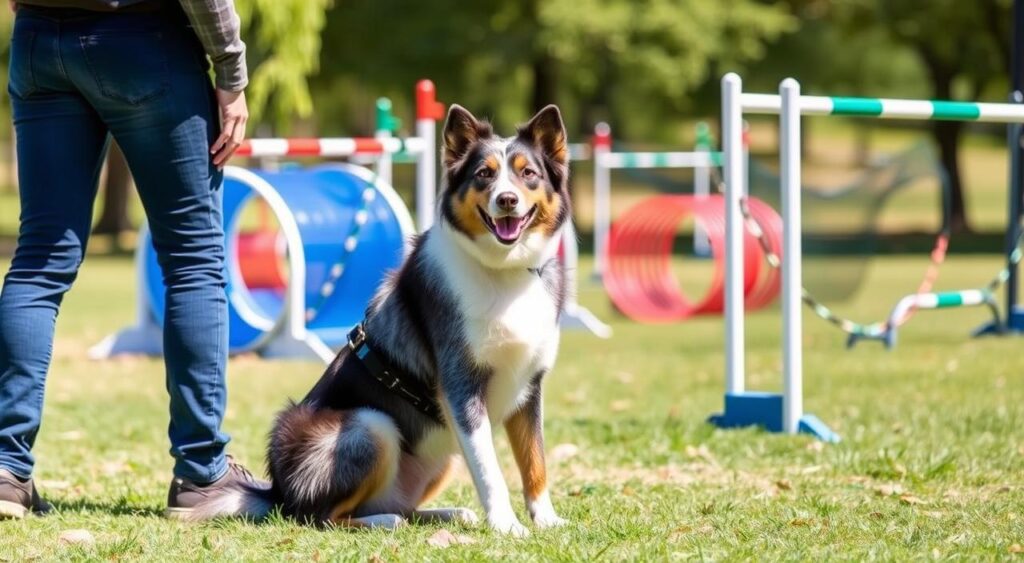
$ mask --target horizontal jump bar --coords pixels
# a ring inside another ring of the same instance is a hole
[[[721,153],[701,151],[693,152],[619,152],[597,153],[598,165],[607,168],[618,168],[622,169],[635,168],[689,168],[712,167],[721,165]]]
[[[396,138],[291,138],[257,138],[244,141],[235,154],[239,156],[267,157],[272,156],[308,156],[337,157],[357,155],[401,154],[418,155],[424,152],[424,141],[416,136],[404,139]]]
[[[800,96],[801,115],[838,115],[900,119],[944,120],[1010,123],[1024,123],[1024,104],[988,103],[871,98],[814,96]],[[780,96],[773,94],[763,94],[743,93],[739,99],[744,112],[753,113],[778,114],[781,109]]]

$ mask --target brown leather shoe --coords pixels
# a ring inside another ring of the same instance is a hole
[[[164,516],[174,519],[187,519],[195,506],[205,499],[210,497],[226,488],[239,484],[244,484],[251,487],[266,489],[270,488],[269,482],[256,479],[249,470],[237,462],[229,455],[227,457],[228,469],[225,475],[212,483],[200,484],[186,478],[176,477],[172,480],[168,496],[168,505]]]
[[[52,509],[51,505],[40,497],[35,487],[32,479],[23,481],[7,470],[0,468],[0,520],[7,519],[22,519],[30,512],[41,514],[48,512]]]

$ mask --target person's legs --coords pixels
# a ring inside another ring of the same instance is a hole
[[[45,379],[50,363],[56,317],[64,293],[71,287],[83,257],[91,224],[93,201],[106,143],[107,130],[89,104],[68,83],[60,67],[55,46],[58,28],[54,22],[25,15],[18,14],[13,34],[9,86],[17,148],[21,219],[18,244],[0,295],[0,467],[23,479],[30,477],[35,463],[31,450],[40,426]]]
[[[164,347],[171,418],[169,430],[175,475],[199,483],[214,482],[228,471],[224,450],[229,437],[220,430],[226,399],[227,309],[221,198],[222,174],[211,164],[209,146],[219,131],[212,88],[195,40],[158,17],[107,17],[69,40],[65,62],[74,81],[97,110],[122,149],[134,177],[149,220],[149,227],[167,288],[164,327]]]

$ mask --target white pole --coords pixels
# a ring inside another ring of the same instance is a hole
[[[416,131],[423,144],[423,150],[417,159],[416,198],[417,226],[419,232],[424,232],[432,226],[435,214],[436,178],[436,161],[438,157],[436,146],[436,121],[443,117],[444,107],[437,102],[434,83],[429,80],[420,80],[416,86]]]
[[[743,162],[742,178],[743,190],[744,195],[749,195],[749,186],[750,178],[749,171],[750,149],[750,124],[745,120],[743,122],[742,134],[743,154],[742,158]]]
[[[393,185],[392,180],[392,155],[385,150],[378,156],[376,164],[376,174],[378,179],[390,186]],[[375,131],[375,138],[383,140],[392,137],[391,132],[385,129]],[[421,155],[420,158],[424,158],[428,155]]]
[[[781,106],[780,119],[780,162],[782,215],[783,219],[782,286],[783,333],[783,430],[787,433],[797,433],[803,412],[802,397],[802,346],[801,287],[802,283],[801,266],[801,185],[800,124],[801,116],[799,83],[795,79],[787,78],[780,85]]]
[[[706,166],[699,166],[694,169],[694,195],[698,200],[707,198],[710,193],[710,168]],[[710,243],[706,232],[698,225],[694,225],[694,251],[695,255],[705,257],[710,255]],[[708,152],[713,149],[706,147],[698,147],[697,150],[701,152]]]
[[[605,272],[608,236],[610,228],[610,168],[604,164],[604,156],[611,152],[611,131],[608,123],[600,122],[595,127],[593,155],[594,167],[594,278],[601,279]]]
[[[417,228],[419,232],[424,232],[432,226],[435,212],[435,181],[436,171],[435,162],[437,157],[435,144],[436,128],[434,119],[417,119],[416,124],[417,136],[423,141],[424,150],[418,157],[417,163],[416,194]]]
[[[729,73],[722,78],[722,126],[723,164],[725,187],[726,243],[725,288],[724,314],[725,320],[726,392],[731,394],[742,393],[744,389],[744,291],[743,222],[739,203],[743,195],[742,128],[742,108],[740,104],[742,80],[736,73]]]

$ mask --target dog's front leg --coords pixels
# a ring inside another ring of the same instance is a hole
[[[528,398],[521,407],[508,418],[504,423],[513,453],[520,471],[527,510],[537,527],[546,528],[564,525],[566,521],[557,515],[552,504],[547,486],[543,431],[543,417],[541,383],[542,373],[532,380]]]
[[[519,521],[513,510],[508,489],[498,462],[494,447],[492,430],[483,396],[482,377],[478,385],[462,380],[460,385],[451,385],[452,389],[446,389],[446,397],[459,443],[490,527],[499,532],[521,537],[528,535],[529,531]]]

